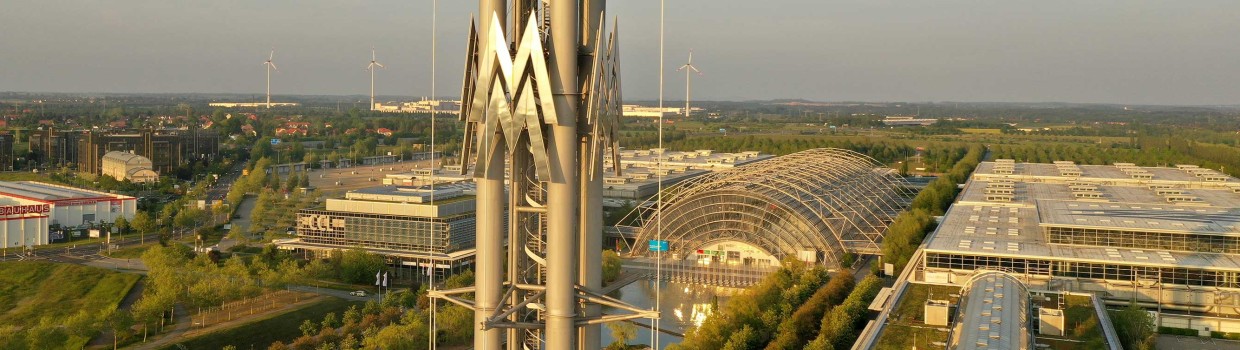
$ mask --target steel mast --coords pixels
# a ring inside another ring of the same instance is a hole
[[[480,0],[478,31],[471,26],[466,58],[461,117],[467,123],[462,158],[476,154],[473,172],[477,185],[476,286],[430,292],[432,296],[475,310],[475,348],[480,350],[524,348],[558,350],[600,348],[600,323],[658,316],[596,292],[601,288],[601,201],[603,161],[606,152],[618,164],[617,126],[621,110],[618,38],[614,27],[609,35],[602,34],[605,0],[513,0],[512,32],[504,33],[508,16],[505,0]],[[601,304],[618,309],[613,315],[602,315]],[[473,301],[463,297],[473,292]],[[509,185],[505,194],[505,172]]]

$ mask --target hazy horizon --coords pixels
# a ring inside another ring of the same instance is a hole
[[[1230,14],[1240,10],[1240,3],[1213,1],[1179,3],[1166,1],[998,3],[958,0],[930,3],[786,0],[775,3],[735,2],[667,1],[665,98],[684,100],[684,73],[675,71],[693,48],[695,65],[705,73],[693,79],[693,100],[730,101],[801,99],[814,101],[911,102],[1083,103],[1192,106],[1240,104],[1240,47],[1230,44],[1240,25]],[[187,93],[261,95],[265,88],[263,63],[273,46],[279,73],[272,73],[272,95],[356,96],[368,94],[369,76],[364,69],[373,45],[387,68],[377,73],[376,91],[380,96],[430,96],[430,1],[407,2],[385,1],[159,2],[51,1],[17,0],[0,13],[0,30],[9,34],[0,57],[0,91],[63,93]],[[608,19],[619,17],[625,96],[632,101],[657,99],[658,1],[610,1]],[[459,95],[465,28],[477,2],[442,1],[439,6],[438,94],[444,97]]]

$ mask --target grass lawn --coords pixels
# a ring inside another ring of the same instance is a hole
[[[134,274],[120,273],[105,269],[86,266],[43,262],[27,262],[20,261],[0,263],[0,330],[9,326],[28,326],[47,318],[59,323],[81,309],[95,314],[107,309],[115,309],[141,276]],[[81,348],[88,339],[73,337],[66,346],[70,348]]]
[[[1001,129],[994,129],[972,128],[962,128],[961,131],[967,134],[1001,134]]]
[[[343,291],[352,291],[363,290],[369,293],[373,293],[377,287],[372,284],[350,284],[336,281],[320,280],[311,280],[306,284],[314,287],[338,290]]]
[[[1051,348],[1069,350],[1094,348],[1100,345],[1104,336],[1101,330],[1097,325],[1098,320],[1089,297],[1075,295],[1061,296],[1050,295],[1051,299],[1041,303],[1042,307],[1053,308],[1065,307],[1064,311],[1066,334],[1062,336],[1039,335],[1037,339],[1038,344],[1048,344]]]
[[[11,172],[0,172],[0,181],[35,181],[59,184],[65,184],[61,182],[53,180],[48,174],[42,173],[35,173],[28,171],[15,171]]]
[[[150,241],[149,239],[147,244],[124,248],[124,249],[115,250],[108,255],[113,258],[126,259],[138,259],[147,249],[153,245],[158,244],[158,237]]]
[[[924,302],[929,299],[942,300],[951,300],[954,304],[956,299],[949,296],[951,294],[957,294],[961,292],[959,287],[940,286],[911,283],[905,293],[900,303],[893,312],[893,316],[900,322],[921,325],[924,321]]]
[[[308,305],[300,309],[243,324],[239,324],[235,327],[196,337],[179,343],[189,349],[219,349],[229,345],[234,345],[238,348],[248,348],[252,345],[255,349],[266,349],[272,342],[281,341],[287,343],[301,336],[299,327],[304,320],[309,319],[315,322],[320,322],[326,313],[335,313],[339,318],[350,306],[357,305],[360,309],[365,303],[346,300],[329,296],[327,300]],[[181,349],[176,344],[164,349]]]
[[[911,349],[915,342],[918,349],[940,349],[943,347],[933,346],[932,343],[939,342],[946,342],[948,334],[947,329],[927,328],[922,328],[925,326],[913,326],[901,324],[889,324],[883,331],[879,340],[876,345],[875,349],[884,350],[904,350]]]
[[[25,324],[43,317],[63,318],[80,310],[102,310],[106,308],[115,308],[141,276],[134,274],[119,273],[105,269],[78,265],[19,261],[0,263],[0,324]]]

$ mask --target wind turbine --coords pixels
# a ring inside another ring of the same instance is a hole
[[[272,49],[268,60],[263,63],[267,69],[267,75],[266,108],[270,109],[271,103],[270,78],[272,69],[275,69],[278,73],[278,69],[273,62],[274,54],[274,49]]]
[[[692,63],[692,50],[690,50],[688,63],[684,65],[677,69],[677,71],[684,70],[686,74],[686,94],[684,114],[686,118],[690,116],[690,106],[691,76],[690,71],[698,73],[698,75],[703,75]]]
[[[370,110],[375,110],[375,102],[374,83],[374,79],[375,67],[382,68],[386,68],[376,60],[375,51],[372,46],[372,59],[366,69],[370,72],[371,83],[370,86]]]

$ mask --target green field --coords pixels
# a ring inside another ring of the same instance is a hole
[[[0,262],[0,329],[10,326],[31,327],[46,318],[57,325],[81,309],[97,315],[103,310],[115,309],[121,301],[141,276],[86,266],[40,262]],[[74,336],[67,339],[66,348],[81,348],[88,339]]]
[[[19,172],[15,171],[13,172],[0,172],[0,181],[36,181],[63,184],[61,182],[53,180],[49,175],[42,173],[35,173],[27,171],[23,171]]]
[[[144,252],[158,241],[158,237],[155,235],[150,235],[153,237],[147,237],[147,244],[134,246],[112,251],[109,256],[113,258],[124,259],[139,259]]]
[[[272,342],[281,341],[288,343],[302,335],[299,327],[304,320],[308,319],[318,323],[326,313],[334,313],[339,317],[351,306],[356,305],[360,308],[364,303],[330,297],[326,300],[307,305],[303,308],[236,326],[216,332],[199,336],[164,348],[172,350],[181,349],[178,345],[182,345],[191,350],[202,349],[219,349],[229,345],[234,345],[240,349],[245,348],[266,349]]]
[[[967,134],[999,134],[1003,133],[1001,129],[978,128],[960,128],[961,131]]]

